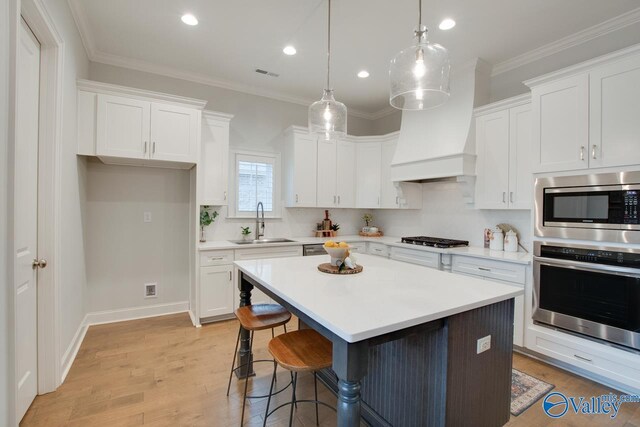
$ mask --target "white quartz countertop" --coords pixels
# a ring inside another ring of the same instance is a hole
[[[445,254],[453,254],[523,264],[530,264],[532,260],[531,254],[524,252],[515,252],[493,251],[488,249],[477,247],[464,247],[447,249],[428,247],[402,243],[400,237],[389,236],[377,237],[365,237],[357,235],[340,235],[332,238],[308,237],[291,237],[292,242],[273,243],[265,244],[249,244],[241,245],[233,243],[230,241],[212,241],[200,243],[198,248],[202,251],[208,250],[249,249],[272,247],[291,246],[311,244],[321,244],[328,240],[341,241],[345,241],[349,243],[362,242],[375,242],[384,244],[390,246],[400,247],[428,252],[433,252]]]
[[[280,298],[298,309],[346,341],[355,342],[450,316],[459,313],[523,295],[523,288],[463,275],[456,275],[430,268],[365,254],[358,254],[358,262],[365,268],[360,274],[338,275],[326,274],[317,270],[317,265],[328,260],[320,257],[300,257],[235,261],[238,268]]]

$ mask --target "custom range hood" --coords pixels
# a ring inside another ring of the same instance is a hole
[[[473,185],[475,181],[475,122],[473,116],[473,108],[488,103],[490,66],[480,59],[476,59],[452,71],[451,78],[451,95],[446,103],[436,108],[420,111],[403,111],[399,138],[391,168],[391,179],[395,182],[426,182],[434,180],[453,179]]]

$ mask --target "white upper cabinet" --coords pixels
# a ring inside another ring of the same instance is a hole
[[[551,172],[595,168],[628,166],[640,164],[640,80],[640,45],[625,49],[525,82],[532,90],[532,108],[534,172]]]
[[[601,66],[593,70],[590,74],[590,132],[589,165],[593,167],[608,167],[640,164],[640,56],[635,56],[621,61]]]
[[[361,208],[380,208],[381,175],[381,142],[360,142],[356,144],[356,207]]]
[[[226,114],[204,111],[202,117],[201,153],[198,171],[199,205],[227,206],[228,202],[229,127],[232,116]]]
[[[308,133],[306,129],[291,127],[285,133],[284,147],[283,178],[285,205],[288,207],[316,207],[317,187],[317,180],[318,152],[317,137]]]
[[[532,204],[533,181],[531,159],[531,108],[528,97],[519,97],[476,109],[476,147],[477,151],[476,174],[476,207],[482,209],[530,209]]]
[[[336,191],[337,175],[337,140],[327,140],[319,138],[317,144],[317,206],[326,207],[333,207],[337,206],[337,195]]]
[[[391,161],[393,158],[397,144],[397,138],[389,141],[385,141],[381,143],[381,158],[380,175],[381,179],[380,194],[380,208],[399,208],[400,206],[398,191],[391,178]]]
[[[198,162],[200,138],[201,110],[207,102],[96,82],[80,80],[78,84],[78,125],[77,129],[78,147],[78,154],[96,156],[106,163],[178,168],[190,168]]]
[[[338,141],[336,153],[336,183],[337,207],[346,208],[355,208],[356,181],[356,148],[353,142],[346,141]]]
[[[197,163],[197,152],[198,134],[200,130],[200,111],[192,109],[167,104],[151,103],[151,141],[150,158],[160,160]]]
[[[149,158],[150,119],[151,115],[151,106],[149,102],[109,95],[97,95],[97,118],[96,151],[98,155],[139,159]]]
[[[588,168],[589,116],[589,77],[586,73],[537,86],[532,89],[534,172],[541,172],[564,171]]]

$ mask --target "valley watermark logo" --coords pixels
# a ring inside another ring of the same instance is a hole
[[[620,408],[623,403],[640,403],[640,395],[617,395],[610,393],[606,395],[587,397],[568,397],[560,392],[552,392],[545,397],[542,403],[544,412],[551,418],[559,418],[563,416],[570,410],[576,414],[595,415],[608,415],[612,419],[616,417]]]

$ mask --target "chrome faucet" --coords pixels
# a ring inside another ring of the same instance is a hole
[[[258,202],[256,209],[256,219],[255,236],[256,240],[258,240],[262,237],[264,237],[265,222],[264,219],[264,207],[262,202]],[[259,211],[261,207],[262,213],[262,220],[260,221]]]

